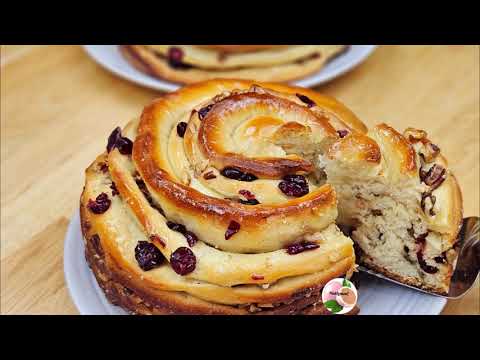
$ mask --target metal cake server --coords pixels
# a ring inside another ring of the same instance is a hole
[[[374,276],[397,284],[401,286],[406,287],[429,294],[450,299],[456,299],[464,296],[473,285],[479,275],[480,269],[480,217],[469,217],[464,219],[458,236],[457,245],[459,248],[456,266],[452,277],[448,295],[442,295],[438,294],[401,283],[384,275],[368,269],[363,266],[358,267],[359,270]]]

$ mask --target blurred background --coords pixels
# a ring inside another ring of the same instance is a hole
[[[121,126],[140,114],[142,108],[162,92],[141,87],[109,72],[93,61],[80,46],[5,46],[0,47],[1,65],[1,313],[30,313],[73,314],[78,313],[68,294],[63,277],[63,239],[71,216],[77,207],[84,180],[84,170],[105,147],[108,134],[117,126]],[[464,216],[479,215],[480,129],[479,105],[480,99],[479,46],[379,46],[364,62],[349,72],[323,85],[317,86],[315,90],[336,97],[352,109],[368,127],[384,121],[400,131],[410,126],[425,129],[432,141],[440,146],[463,190]],[[480,314],[478,280],[476,288],[462,299],[448,302],[443,314]]]

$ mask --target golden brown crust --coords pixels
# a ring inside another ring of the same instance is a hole
[[[429,224],[433,229],[445,234],[444,241],[452,245],[456,242],[458,233],[462,223],[463,217],[463,203],[461,190],[457,180],[453,173],[448,170],[448,165],[447,161],[441,152],[439,147],[434,144],[427,136],[427,131],[412,128],[407,128],[404,132],[405,139],[410,143],[412,148],[418,147],[419,160],[424,162],[439,164],[447,169],[446,179],[439,188],[433,191],[433,195],[438,195],[438,190],[447,194],[441,198],[445,198],[445,205],[442,210],[447,209],[447,215],[442,219],[434,218],[432,219],[428,218]]]
[[[168,291],[157,291],[152,293],[122,274],[121,265],[116,264],[115,260],[111,259],[108,250],[104,249],[101,242],[94,241],[94,237],[86,235],[95,231],[87,218],[88,214],[81,205],[82,229],[85,235],[85,257],[98,283],[111,303],[118,306],[133,314],[152,315],[193,315],[198,314],[221,315],[292,315],[296,314],[315,315],[328,315],[332,314],[321,304],[321,287],[311,287],[298,290],[293,294],[276,300],[277,304],[260,307],[253,304],[241,307],[218,304],[207,302],[187,294]],[[360,310],[356,306],[348,315],[356,315]]]
[[[352,134],[349,134],[333,143],[330,146],[327,150],[327,156],[332,159],[338,157],[344,160],[359,162],[364,162],[376,164],[379,164],[381,159],[381,153],[378,144],[371,138],[360,133],[356,133]]]
[[[313,304],[318,303],[320,290],[328,280],[351,273],[355,259],[351,240],[342,235],[334,223],[337,215],[335,189],[317,174],[316,156],[320,153],[340,162],[347,173],[367,170],[368,176],[379,177],[387,183],[401,183],[413,189],[412,204],[424,189],[419,179],[417,150],[404,136],[383,123],[367,135],[365,127],[343,104],[309,90],[278,84],[219,79],[193,85],[166,95],[145,108],[140,119],[133,121],[116,135],[133,141],[133,154],[123,153],[120,147],[103,154],[87,169],[85,186],[81,199],[82,231],[87,243],[87,257],[99,280],[111,299],[130,311],[141,313],[180,313],[245,314],[251,312],[244,307],[262,308],[261,313],[314,313],[321,310]],[[448,176],[435,193],[442,205],[434,224],[444,231],[461,220],[461,196],[454,176]],[[150,241],[166,261],[147,271],[142,270],[134,254],[139,241]],[[172,266],[172,254],[182,247],[189,249],[197,264],[193,270],[182,274]],[[285,175],[296,175],[295,181],[307,183],[307,192],[296,197],[285,188],[292,177],[281,179]],[[110,201],[107,211],[98,214],[87,206],[101,194],[107,194]],[[249,179],[239,179],[225,174],[225,167],[233,167]],[[310,249],[291,256],[293,243],[309,244]],[[303,152],[302,141],[315,149],[312,153]],[[175,230],[171,222],[186,226],[185,230]],[[185,231],[195,236],[196,242],[190,243]],[[459,229],[450,231],[452,237]]]
[[[200,96],[214,84],[220,87],[246,89],[256,83],[245,81],[237,81],[219,80],[197,84],[179,92],[168,94],[144,109],[138,131],[138,135],[134,144],[133,157],[143,177],[149,185],[182,210],[196,214],[206,212],[211,216],[217,217],[219,222],[227,222],[231,220],[242,221],[242,224],[258,224],[259,219],[275,215],[289,215],[300,211],[298,205],[302,204],[302,209],[314,208],[318,209],[330,207],[335,201],[334,191],[327,187],[323,187],[301,199],[290,200],[283,205],[255,208],[250,207],[232,206],[231,202],[220,199],[214,199],[177,182],[173,182],[170,176],[157,165],[166,163],[158,157],[159,142],[164,142],[164,139],[159,139],[154,135],[159,133],[158,126],[160,119],[171,112],[173,102],[178,102],[177,108],[182,106],[182,97],[188,99],[196,96]],[[302,167],[296,167],[297,161],[293,161],[283,158],[274,159],[270,161],[241,159],[242,161],[234,162],[235,156],[229,153],[228,162],[225,156],[222,160],[225,166],[236,165],[242,169],[249,170],[260,176],[277,177],[300,170]],[[342,105],[315,93],[311,93],[305,89],[301,89],[303,94],[307,93],[323,109],[332,113],[341,120],[355,128],[361,128],[356,117],[349,113]],[[198,136],[200,143],[205,134],[211,132],[209,119],[205,118],[206,125],[201,124]],[[314,117],[328,133],[333,135],[334,131],[331,126],[322,119]],[[280,91],[289,88],[290,94],[300,88],[275,85],[271,87]],[[299,106],[292,103],[283,101],[282,106]],[[235,95],[228,98],[234,101],[241,100]],[[272,84],[259,84],[268,88]],[[260,166],[263,161],[268,166]],[[215,164],[215,159],[208,158]],[[303,167],[305,171],[310,167]],[[215,111],[215,106],[211,111]]]
[[[336,199],[333,189],[329,185],[320,186],[304,196],[276,204],[267,202],[254,206],[245,206],[232,201],[209,196],[183,182],[173,168],[168,166],[169,159],[152,144],[155,138],[158,142],[157,147],[164,144],[171,146],[166,151],[175,155],[182,149],[176,145],[183,138],[174,131],[178,120],[176,113],[190,113],[192,107],[205,105],[197,99],[210,99],[202,90],[208,90],[212,96],[220,92],[251,87],[252,82],[222,81],[202,84],[184,91],[166,95],[145,110],[140,123],[132,121],[120,135],[135,140],[132,157],[121,153],[115,148],[98,158],[87,170],[85,187],[81,200],[82,223],[90,225],[82,227],[85,239],[96,242],[101,245],[105,265],[114,281],[134,292],[136,297],[149,304],[157,302],[161,309],[151,310],[160,313],[246,313],[242,307],[254,304],[255,309],[274,306],[272,313],[298,313],[304,308],[317,302],[320,290],[328,280],[351,272],[354,264],[354,255],[351,241],[340,233],[334,224]],[[148,241],[151,237],[166,260],[165,264],[149,271],[142,271],[133,256],[137,241]],[[189,246],[198,264],[193,272],[180,276],[173,271],[168,261],[175,249]],[[310,236],[320,247],[291,256],[279,241],[286,232],[279,230],[280,225],[298,239],[304,234]],[[241,231],[231,240],[214,247],[205,244],[211,241],[214,228],[219,228],[223,240],[226,227],[234,219],[241,223]],[[117,196],[112,194],[110,206],[106,212],[97,215],[87,209],[87,205],[101,194],[109,193],[112,180]],[[198,243],[191,245],[186,243],[185,237],[167,226],[167,220],[182,222],[198,236]],[[163,126],[166,132],[174,135],[168,139],[156,138]],[[138,177],[145,183],[149,196],[138,186]],[[314,220],[318,229],[304,226],[309,218]],[[116,294],[123,290],[112,283],[110,292]],[[172,114],[173,119],[158,119],[161,113]],[[171,215],[176,208],[180,209],[180,221]],[[132,310],[132,305],[125,300],[122,305]],[[105,172],[100,164],[106,162],[109,166]],[[149,176],[162,171],[162,178]],[[142,149],[143,141],[151,146]],[[159,212],[154,203],[160,204],[162,208]],[[243,243],[250,244],[246,252]],[[308,312],[318,312],[318,306]],[[255,239],[265,239],[262,244]],[[205,202],[202,209],[201,196]],[[187,207],[180,206],[183,200]]]
[[[277,178],[289,174],[303,171],[311,173],[314,164],[301,158],[294,158],[290,159],[273,157],[252,158],[239,154],[230,154],[222,145],[222,138],[224,131],[222,124],[228,121],[229,114],[234,113],[238,110],[244,111],[250,107],[254,107],[258,111],[286,109],[300,117],[301,116],[318,125],[327,135],[336,136],[335,130],[325,117],[319,117],[307,108],[291,101],[268,94],[247,93],[234,95],[216,103],[201,122],[198,132],[198,138],[201,149],[206,157],[218,168],[229,166],[238,168],[242,171],[252,173],[260,177],[271,178]]]
[[[457,180],[454,174],[450,173],[449,175],[451,180],[453,192],[452,199],[451,222],[451,227],[449,232],[451,235],[449,239],[450,244],[454,245],[458,239],[458,234],[462,225],[463,221],[463,201],[461,189]]]
[[[102,173],[99,169],[106,159],[102,154],[86,171],[86,185],[81,198],[81,211],[82,221],[89,224],[88,228],[81,228],[86,239],[97,234],[111,261],[117,265],[118,272],[123,272],[127,279],[141,279],[140,283],[147,288],[167,289],[173,291],[185,290],[206,299],[215,299],[222,295],[221,302],[248,302],[257,301],[266,302],[277,301],[304,287],[310,287],[325,283],[329,279],[348,272],[354,264],[354,256],[350,241],[329,230],[321,236],[338,237],[338,244],[322,245],[323,251],[307,252],[291,257],[282,250],[274,252],[249,256],[240,254],[222,252],[198,242],[192,249],[201,265],[195,272],[195,276],[192,280],[184,281],[172,276],[172,272],[168,266],[160,272],[145,272],[140,270],[133,259],[133,249],[138,241],[146,238],[151,233],[158,234],[166,243],[160,249],[168,260],[175,248],[187,245],[184,238],[168,229],[161,229],[165,224],[159,223],[147,213],[148,204],[139,205],[144,210],[137,214],[137,218],[147,230],[147,236],[137,231],[136,235],[129,230],[135,225],[130,217],[126,216],[123,202],[118,199],[118,195],[112,198],[112,204],[106,213],[98,215],[88,211],[86,207],[90,199],[94,199],[99,192],[108,192],[110,180],[106,174]],[[124,193],[123,188],[127,182],[116,181],[117,189],[134,212],[140,199],[130,192]],[[286,276],[292,278],[279,281],[267,290],[256,288],[228,287],[237,284],[268,284]],[[251,274],[260,274],[264,277],[259,280],[251,278]],[[216,267],[227,259],[227,263],[223,264],[221,271],[217,272]],[[209,282],[198,287],[195,279]],[[155,216],[160,216],[154,208],[149,210]],[[107,167],[111,168],[115,166],[110,160]],[[297,277],[293,280],[293,275],[303,275]],[[115,173],[116,169],[109,172]]]
[[[158,167],[153,156],[155,145],[150,133],[142,134],[142,127],[135,143],[133,157],[138,164],[138,168],[146,182],[166,199],[184,212],[188,212],[197,215],[206,213],[210,217],[215,217],[218,221],[227,225],[232,220],[241,221],[242,225],[256,227],[259,220],[276,215],[290,216],[295,215],[315,209],[319,211],[334,206],[336,199],[334,189],[327,185],[303,197],[290,200],[286,203],[275,205],[262,205],[258,207],[240,206],[228,200],[212,198],[184,185],[172,182],[168,174]]]
[[[281,164],[277,182],[244,182],[234,181],[219,183],[214,190],[227,189],[230,193],[221,193],[222,197],[199,191],[190,185],[192,177],[208,187],[215,182],[206,183],[198,174],[211,167],[216,170],[219,179],[227,179],[218,173],[223,168],[218,166],[214,158],[189,156],[190,147],[200,146],[203,139],[201,130],[204,122],[209,122],[209,114],[203,119],[190,117],[185,136],[185,146],[180,142],[175,143],[179,138],[171,129],[188,114],[192,114],[192,109],[198,113],[219,94],[225,97],[219,105],[229,102],[244,99],[234,91],[258,91],[259,86],[268,90],[271,84],[254,83],[249,81],[227,80],[218,80],[196,84],[166,95],[145,108],[142,114],[134,144],[132,157],[136,168],[152,192],[153,197],[165,205],[164,209],[168,217],[180,217],[188,223],[199,224],[194,232],[211,245],[229,251],[254,252],[275,250],[293,241],[303,231],[294,226],[301,224],[308,231],[320,231],[337,216],[334,211],[336,199],[334,191],[327,185],[314,188],[306,195],[298,198],[286,197],[279,191],[277,184],[280,176],[287,170],[283,165],[292,162],[288,156],[277,157],[274,162]],[[297,109],[302,105],[312,126],[317,126],[317,132],[321,135],[338,136],[325,119],[310,113],[307,106],[296,93],[297,88],[277,85],[273,85],[271,91],[289,90],[286,95],[290,100],[276,99],[277,103],[282,105],[281,112],[285,107]],[[311,100],[318,103],[314,108],[327,111],[345,124],[357,125],[355,119],[339,104],[317,94]],[[255,206],[243,206],[229,199],[238,196],[238,191],[245,189],[254,193],[267,194],[278,197],[275,202],[263,202]],[[239,224],[242,230],[232,242],[224,238],[225,229],[233,220]],[[253,246],[253,235],[261,239],[269,239],[274,231],[278,234],[276,245],[267,240]],[[181,165],[182,157],[178,156],[174,162],[166,155],[177,154],[184,152],[189,161]],[[257,164],[264,162],[248,155],[250,164],[255,164],[250,169],[255,172]],[[208,216],[211,220],[203,226],[198,219]],[[228,154],[229,159],[238,156],[234,148]],[[276,166],[264,166],[273,175]],[[256,117],[258,111],[255,107],[249,116]],[[231,135],[226,131],[222,136],[227,140]],[[177,170],[180,166],[184,169],[185,177]],[[262,95],[261,98],[271,99],[272,95]],[[218,110],[213,106],[210,111],[222,111],[223,107]],[[192,135],[193,129],[198,129],[198,135]],[[282,225],[288,222],[289,226],[280,230]],[[249,99],[257,99],[254,95],[249,93]],[[250,186],[262,187],[253,191]],[[290,168],[290,174],[296,172],[294,168]],[[224,119],[226,124],[232,122]],[[234,131],[238,128],[232,125]]]
[[[404,136],[394,129],[383,122],[375,127],[382,136],[384,136],[389,139],[389,140],[398,151],[399,154],[401,154],[400,163],[400,171],[403,173],[413,173],[417,171],[416,158],[415,150]]]

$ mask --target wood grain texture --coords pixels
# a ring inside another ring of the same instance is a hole
[[[105,145],[107,136],[116,125],[121,126],[140,113],[144,105],[157,96],[159,92],[142,88],[114,76],[97,65],[77,46],[1,46],[1,295],[0,312],[6,314],[77,314],[76,310],[68,294],[63,277],[63,241],[69,218],[76,208],[84,180],[84,170]],[[359,67],[328,84],[316,88],[321,92],[337,97],[349,107],[369,126],[385,121],[399,130],[412,126],[426,129],[433,141],[440,145],[459,181],[463,192],[465,216],[479,215],[480,118],[479,113],[479,46],[381,46]],[[476,287],[462,299],[448,302],[443,314],[480,314],[480,288],[477,280]]]

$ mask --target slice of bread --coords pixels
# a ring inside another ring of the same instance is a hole
[[[461,219],[461,195],[456,180],[448,170],[445,159],[439,155],[439,150],[434,155],[430,149],[438,150],[426,137],[426,133],[409,128],[403,136],[387,125],[383,124],[375,127],[368,133],[368,139],[353,134],[332,145],[320,158],[320,166],[326,173],[328,183],[335,187],[339,201],[338,205],[339,217],[336,222],[350,229],[350,234],[358,248],[358,261],[370,268],[404,283],[441,294],[447,294],[456,257],[455,242]],[[366,149],[371,146],[372,157],[377,152],[377,161],[367,161],[358,149]],[[423,134],[420,139],[410,136],[412,132]],[[425,178],[430,170],[430,177],[437,176],[438,180]],[[436,170],[438,174],[432,174]]]

